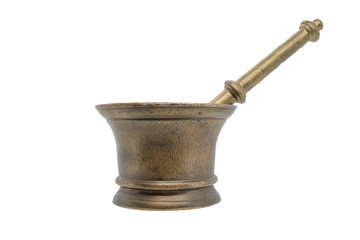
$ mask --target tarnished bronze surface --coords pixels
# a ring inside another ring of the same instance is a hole
[[[213,205],[220,201],[220,197],[213,185],[218,180],[214,173],[215,149],[216,141],[222,127],[226,120],[234,111],[237,107],[230,105],[236,102],[241,103],[245,102],[246,93],[288,58],[309,41],[316,41],[323,26],[321,20],[307,21],[302,22],[300,30],[243,76],[236,81],[226,81],[225,90],[208,104],[184,103],[127,103],[105,104],[96,106],[101,115],[106,118],[113,131],[117,147],[119,175],[116,179],[116,183],[121,187],[112,200],[116,205],[129,208],[153,210],[168,210],[197,208]]]
[[[217,137],[226,119],[232,114],[236,107],[231,105],[210,104],[139,103],[130,103],[126,104],[108,104],[96,106],[102,116],[106,118],[112,129],[116,140],[118,157],[119,175],[116,180],[117,184],[121,186],[114,198],[114,204],[125,207],[144,209],[185,209],[202,207],[214,204],[220,201],[220,196],[212,185],[218,180],[214,174],[215,148]]]

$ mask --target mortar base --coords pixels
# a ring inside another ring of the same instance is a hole
[[[215,204],[220,201],[220,196],[213,185],[208,187],[195,189],[185,190],[146,190],[136,189],[121,187],[120,188],[114,197],[113,203],[118,206],[128,208],[146,210],[181,210],[199,208],[210,206]]]

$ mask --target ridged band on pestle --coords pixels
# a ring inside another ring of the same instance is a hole
[[[212,185],[216,183],[217,181],[217,177],[218,176],[214,175],[211,177],[206,179],[196,180],[189,180],[167,181],[162,181],[142,180],[138,180],[126,179],[121,177],[117,177],[115,183],[123,187],[136,189],[151,190],[176,190],[195,189],[207,187]]]
[[[246,92],[239,82],[230,80],[229,80],[225,82],[225,89],[233,96],[237,103],[244,103],[246,99]]]

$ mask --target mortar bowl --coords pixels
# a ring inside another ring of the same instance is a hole
[[[188,103],[116,103],[97,105],[96,108],[109,124],[114,134],[116,140],[119,176],[115,179],[120,188],[112,200],[115,205],[128,208],[152,210],[166,210],[189,209],[209,206],[220,202],[220,197],[213,185],[217,180],[214,170],[216,142],[221,129],[227,118],[231,116],[237,106],[222,104]]]

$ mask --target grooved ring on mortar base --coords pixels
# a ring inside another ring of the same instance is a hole
[[[218,176],[214,175],[211,177],[206,179],[196,180],[187,180],[167,181],[163,181],[141,180],[134,180],[126,179],[121,177],[117,177],[115,182],[119,185],[128,188],[138,189],[151,190],[176,190],[195,189],[207,187],[212,185],[216,183],[217,181],[217,177]]]

